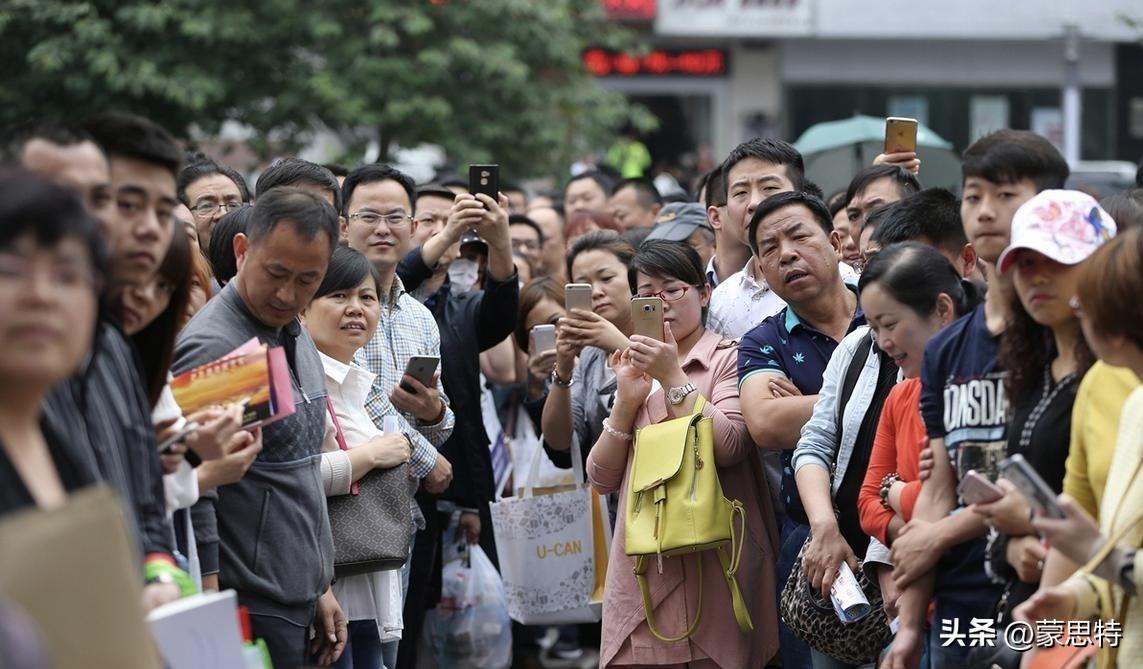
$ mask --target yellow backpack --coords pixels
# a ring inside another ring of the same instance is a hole
[[[716,550],[729,589],[738,626],[744,633],[753,630],[753,625],[735,577],[745,537],[745,512],[741,501],[727,499],[723,494],[714,457],[713,420],[701,414],[706,401],[700,395],[692,414],[640,428],[635,435],[634,454],[627,490],[625,548],[627,554],[635,558],[634,572],[640,588],[649,630],[660,640],[672,642],[690,637],[698,627],[702,612],[702,569],[699,570],[699,604],[689,628],[678,637],[666,637],[655,626],[646,570],[649,558],[655,557],[661,574],[663,557]],[[737,532],[733,522],[737,514],[741,526]]]

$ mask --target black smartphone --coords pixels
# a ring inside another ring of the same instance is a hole
[[[158,444],[158,451],[162,454],[166,454],[177,444],[183,442],[186,438],[195,433],[200,426],[197,422],[191,422],[186,423],[182,430],[166,439]]]
[[[494,201],[499,201],[499,164],[476,164],[469,167],[469,192],[473,195],[480,193],[487,195]]]

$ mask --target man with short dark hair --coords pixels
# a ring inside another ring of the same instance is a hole
[[[865,220],[869,213],[878,207],[890,204],[921,190],[920,183],[912,172],[893,164],[886,164],[867,167],[858,172],[850,182],[844,200],[846,204],[846,215],[843,221],[839,216],[836,228],[841,235],[843,244],[843,260],[852,266],[856,263],[855,269],[860,270],[862,260],[859,241]]]
[[[608,207],[613,217],[622,230],[654,227],[656,218],[663,205],[663,200],[655,186],[649,179],[639,177],[625,179],[619,182],[611,191]]]
[[[588,170],[573,177],[566,185],[564,196],[564,208],[567,218],[571,219],[580,213],[595,213],[607,211],[608,196],[613,185],[613,180],[602,172],[597,170]]]
[[[803,426],[810,419],[827,363],[841,339],[865,321],[858,309],[856,290],[844,284],[840,271],[840,234],[834,231],[827,206],[817,198],[797,191],[778,193],[766,198],[752,213],[748,235],[759,273],[778,298],[787,305],[743,336],[739,350],[739,382],[745,423],[758,448],[780,450],[782,459],[781,500],[785,509],[778,562],[778,583],[784,583],[809,532],[809,522],[798,493],[791,460]],[[781,656],[785,667],[809,667],[809,649],[781,625]]]
[[[528,206],[528,199],[527,192],[519,185],[511,182],[501,183],[500,191],[508,198],[509,204],[508,211],[509,215],[522,215],[526,213]]]
[[[751,252],[745,241],[745,228],[729,224],[727,205],[725,174],[721,166],[715,168],[704,177],[700,189],[698,201],[705,206],[708,224],[715,233],[715,251],[706,268],[707,280],[713,290],[745,266],[751,257]]]
[[[197,233],[199,246],[205,252],[208,248],[213,227],[225,214],[250,200],[250,195],[245,179],[236,171],[198,153],[179,173],[176,183],[179,200],[190,210]]]
[[[561,276],[564,272],[566,253],[565,219],[561,211],[557,208],[549,206],[540,206],[529,209],[528,215],[531,219],[540,228],[542,235],[542,258],[540,270],[536,275]]]
[[[152,579],[143,590],[147,609],[178,597],[178,587],[158,581],[153,563],[174,564],[171,526],[166,514],[163,482],[151,410],[135,349],[118,325],[105,319],[99,325],[91,356],[77,376],[53,389],[44,406],[44,420],[57,434],[66,434],[77,455],[122,495],[129,526],[140,546],[146,577]],[[111,275],[105,278],[115,287],[150,281],[166,254],[176,227],[172,211],[175,205],[175,178],[181,154],[168,132],[146,119],[124,114],[109,114],[87,121],[82,134],[40,136],[25,144],[23,158],[44,170],[52,170],[51,160],[77,159],[84,167],[62,165],[53,178],[87,191],[89,204],[104,197],[117,199],[118,206],[99,207],[111,258]],[[71,144],[54,143],[71,141],[67,137],[82,138]]]
[[[1020,206],[1041,190],[1063,188],[1069,175],[1068,163],[1048,140],[1028,131],[1001,130],[982,137],[964,151],[962,163],[963,188],[960,215],[966,236],[984,265],[989,287],[985,302],[935,335],[925,347],[922,370],[920,407],[933,460],[932,472],[917,501],[913,517],[891,548],[895,583],[902,591],[898,599],[900,628],[885,665],[891,667],[915,666],[922,645],[926,642],[924,627],[931,598],[935,603],[935,618],[953,620],[964,630],[974,618],[993,616],[997,591],[984,569],[988,547],[983,538],[987,531],[979,514],[952,512],[958,507],[957,482],[966,472],[960,470],[961,463],[992,463],[1004,455],[1008,438],[1009,407],[1005,382],[1007,372],[997,364],[1000,338],[1011,320],[1012,283],[996,271],[995,263],[1009,243],[1013,215]],[[967,649],[942,644],[935,627],[927,639],[932,669],[963,666]],[[1003,549],[1005,555],[1022,555],[1025,550],[1043,553],[1036,535],[1011,540]],[[962,450],[970,455],[962,460]]]
[[[111,201],[109,182],[109,167],[107,157],[90,134],[78,128],[55,124],[48,124],[33,128],[19,136],[9,147],[5,161],[17,164],[58,184],[66,186],[80,194],[89,212],[98,219],[102,220]]]
[[[178,374],[221,358],[255,337],[266,346],[284,348],[290,373],[295,406],[294,415],[261,428],[262,450],[242,480],[204,493],[191,511],[206,588],[234,588],[240,604],[248,608],[254,635],[266,641],[274,666],[293,667],[307,663],[311,622],[316,628],[321,654],[336,660],[346,642],[346,621],[330,589],[334,555],[321,472],[321,455],[326,422],[324,370],[315,344],[298,320],[321,284],[338,240],[337,213],[323,198],[297,188],[278,187],[260,195],[245,233],[234,235],[239,274],[199,311],[179,336],[171,371]]]
[[[329,202],[339,212],[342,204],[340,182],[329,169],[317,164],[297,158],[284,158],[276,161],[260,174],[255,184],[255,198],[260,197],[273,188],[283,186],[294,186],[311,192]]]
[[[544,243],[544,235],[538,224],[528,216],[512,214],[508,220],[512,249],[526,260],[532,276],[536,276],[541,272],[543,263],[542,251]]]
[[[871,235],[870,241],[881,248],[900,242],[916,241],[933,246],[952,263],[963,278],[983,282],[977,267],[977,254],[966,237],[960,216],[960,202],[952,192],[941,188],[929,188],[902,199],[886,210],[882,219]]]

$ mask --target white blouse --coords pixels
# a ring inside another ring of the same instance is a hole
[[[383,642],[401,639],[403,596],[400,570],[381,571],[338,578],[333,587],[334,594],[348,620],[374,620]],[[327,389],[348,448],[355,448],[384,433],[373,424],[365,409],[366,398],[376,376],[355,364],[347,365],[320,353],[325,372]],[[327,417],[326,440],[322,460],[322,473],[326,496],[349,494],[352,481],[352,472],[347,453],[339,449],[336,443],[332,421]]]

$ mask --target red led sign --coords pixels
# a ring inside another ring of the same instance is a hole
[[[608,18],[617,21],[653,21],[656,15],[656,0],[602,0],[602,5]]]
[[[675,50],[669,49],[656,49],[641,57],[600,49],[588,49],[583,54],[583,63],[596,76],[618,76],[622,77],[637,76],[722,76],[728,73],[727,55],[725,51],[720,49]]]

